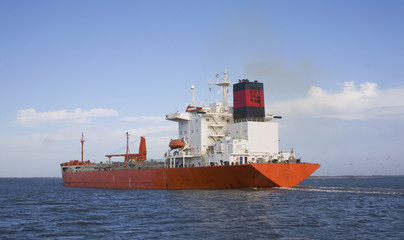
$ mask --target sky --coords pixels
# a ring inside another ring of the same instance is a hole
[[[404,2],[399,0],[277,1],[237,1],[187,1],[183,0],[159,1],[107,1],[103,0],[71,1],[0,1],[0,177],[61,177],[60,163],[74,159],[80,159],[81,136],[84,132],[84,158],[95,162],[106,161],[105,154],[125,152],[126,132],[131,134],[131,152],[137,152],[140,136],[146,136],[149,159],[162,159],[170,139],[177,137],[177,125],[164,119],[169,112],[183,111],[191,101],[190,85],[195,85],[197,104],[207,106],[210,102],[222,100],[220,90],[207,85],[227,69],[229,80],[234,84],[240,79],[257,80],[264,83],[266,111],[283,117],[279,122],[280,150],[287,151],[293,148],[295,154],[306,162],[316,162],[322,165],[315,175],[320,176],[353,175],[404,175],[404,43]]]

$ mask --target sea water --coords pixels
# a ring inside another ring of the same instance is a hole
[[[61,178],[0,178],[0,239],[191,239],[404,239],[404,176],[384,176],[380,177],[348,178],[321,178],[307,179],[298,186],[291,188],[214,190],[121,190],[74,188],[63,187]]]

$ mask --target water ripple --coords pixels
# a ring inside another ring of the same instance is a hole
[[[223,190],[186,190],[176,191],[154,190],[129,191],[98,189],[63,188],[60,179],[0,179],[0,203],[2,207],[0,211],[0,239],[90,239],[97,238],[120,239],[379,239],[403,239],[404,187],[400,185],[404,178],[387,178],[356,180],[308,179],[299,186],[292,188]]]

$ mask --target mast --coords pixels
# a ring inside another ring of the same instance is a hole
[[[227,85],[228,87],[230,83],[228,82],[227,73],[228,75],[227,68],[224,73],[224,83],[221,84],[223,88],[223,103],[225,108],[227,108]]]
[[[228,74],[227,69],[225,69],[224,76],[224,82],[219,82],[219,74],[216,75],[216,83],[214,84],[208,84],[211,85],[216,85],[222,87],[223,93],[223,106],[226,111],[227,109],[227,88],[230,84],[230,82],[228,82]]]
[[[81,145],[81,162],[83,165],[83,146],[85,141],[83,136],[83,132],[82,134]]]
[[[129,136],[128,132],[126,132],[127,138],[127,142],[126,153],[125,160],[126,168],[128,168],[129,154]]]
[[[194,95],[195,86],[193,85],[191,86],[192,96],[192,101],[191,106],[195,106]]]

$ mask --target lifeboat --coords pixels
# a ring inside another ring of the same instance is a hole
[[[170,141],[169,146],[172,149],[184,148],[185,146],[185,142],[183,140],[179,139],[174,139]]]

